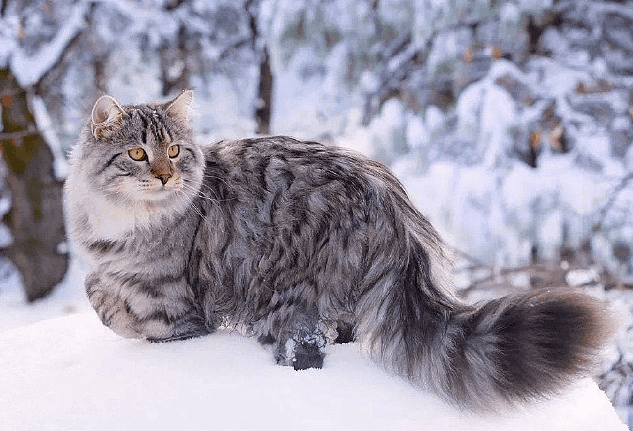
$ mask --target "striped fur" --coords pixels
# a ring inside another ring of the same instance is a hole
[[[87,295],[104,324],[123,336],[162,341],[203,335],[226,323],[260,339],[263,344],[271,344],[276,362],[299,369],[322,366],[325,344],[354,337],[376,361],[386,368],[462,407],[489,409],[500,401],[517,402],[555,391],[571,379],[588,372],[610,329],[604,304],[576,293],[541,292],[468,306],[455,298],[447,273],[451,266],[446,247],[430,223],[413,207],[399,181],[382,165],[344,150],[282,137],[217,142],[203,150],[194,143],[189,122],[190,92],[164,104],[120,107],[113,98],[97,101],[93,117],[72,154],[72,171],[65,188],[72,236],[92,268],[86,280]],[[128,149],[142,147],[149,157],[141,162],[130,159]],[[165,148],[176,143],[181,146],[178,157],[167,157]],[[171,176],[165,181],[157,176],[157,163]]]

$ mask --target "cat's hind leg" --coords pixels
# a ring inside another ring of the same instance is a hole
[[[301,370],[311,368],[322,368],[325,356],[324,349],[327,343],[333,342],[336,337],[336,321],[332,319],[327,319],[320,312],[317,302],[317,289],[310,283],[304,281],[294,284],[284,290],[275,291],[272,295],[259,303],[251,313],[263,317],[252,325],[253,335],[258,335],[258,341],[262,344],[271,346],[275,360],[278,365],[291,366],[296,370]]]

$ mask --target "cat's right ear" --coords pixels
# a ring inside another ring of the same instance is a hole
[[[186,90],[171,101],[165,104],[166,113],[177,118],[187,124],[191,124],[194,99],[194,94],[192,90]]]
[[[116,100],[110,96],[104,95],[98,99],[93,107],[91,118],[92,132],[95,139],[107,138],[119,127],[122,122],[123,117],[126,115],[122,107],[118,104]]]

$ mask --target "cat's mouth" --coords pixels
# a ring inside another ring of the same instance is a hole
[[[170,180],[163,184],[160,180],[140,183],[139,190],[140,197],[144,200],[157,201],[173,198],[176,193],[182,191],[182,181],[174,180]]]

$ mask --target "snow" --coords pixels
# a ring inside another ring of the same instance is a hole
[[[37,96],[33,96],[31,102],[32,109],[35,120],[39,130],[45,138],[48,146],[52,152],[54,157],[54,170],[56,179],[62,181],[68,176],[68,163],[64,155],[62,145],[55,132],[52,121],[47,111],[45,103],[41,97]]]
[[[192,340],[162,344],[120,338],[101,325],[94,313],[90,312],[44,321],[0,333],[0,394],[1,429],[9,430],[109,430],[170,429],[274,430],[281,429],[322,430],[360,429],[367,430],[478,430],[623,431],[627,429],[619,420],[605,395],[589,380],[583,380],[559,397],[534,403],[527,407],[494,415],[481,415],[459,411],[377,367],[360,352],[356,344],[328,346],[324,369],[297,372],[274,364],[270,353],[253,339],[227,331]]]
[[[578,269],[569,271],[566,276],[566,281],[569,285],[574,286],[581,286],[587,284],[595,283],[599,279],[599,275],[598,271],[594,268],[590,268],[586,269]]]
[[[46,47],[41,49],[35,55],[30,55],[22,50],[15,50],[10,61],[10,66],[18,81],[22,87],[28,87],[38,82],[43,75],[51,69],[56,62],[60,61],[60,59],[71,40],[84,28],[87,14],[90,8],[90,2],[83,2],[76,5],[73,9],[71,14],[67,19],[65,25],[61,28],[56,36]]]
[[[80,260],[73,257],[70,261],[70,266],[63,280],[48,297],[30,304],[26,303],[21,281],[17,271],[6,259],[0,260],[0,333],[9,330],[29,325],[43,320],[56,318],[79,312],[93,312],[83,289],[83,281],[86,271],[85,267]],[[3,355],[0,351],[0,359]]]
[[[633,150],[626,78],[616,76],[598,44],[590,62],[582,59],[591,45],[582,40],[595,37],[584,28],[548,25],[542,39],[543,49],[552,54],[521,58],[513,46],[520,45],[526,15],[537,16],[554,7],[551,1],[474,2],[437,0],[377,2],[375,11],[368,3],[340,0],[323,3],[269,0],[251,8],[259,28],[253,46],[269,48],[273,80],[271,133],[348,146],[391,165],[407,184],[424,183],[427,188],[444,190],[441,176],[432,177],[434,165],[451,161],[455,170],[479,168],[467,175],[453,174],[453,189],[439,199],[445,206],[438,210],[431,199],[420,206],[434,224],[462,250],[492,264],[527,264],[533,245],[544,256],[554,255],[558,245],[575,246],[587,240],[597,212],[621,177],[633,167]],[[44,23],[47,19],[9,5],[0,33],[0,64],[10,61],[21,84],[34,83],[59,59],[66,67],[59,90],[42,90],[50,121],[38,122],[54,152],[67,149],[75,138],[91,101],[104,90],[124,104],[159,99],[163,92],[161,46],[178,46],[179,28],[186,28],[192,45],[165,71],[169,75],[187,69],[188,83],[196,91],[197,111],[195,126],[201,142],[251,136],[256,128],[253,113],[257,104],[258,54],[250,49],[249,16],[240,9],[244,2],[190,2],[170,11],[145,0],[135,3],[118,0],[93,4],[95,16],[89,27],[84,18],[92,2],[78,1],[53,13],[62,24],[33,33],[44,40],[34,52],[20,36],[20,12]],[[518,153],[527,154],[530,131],[539,133],[537,166],[523,169],[517,163]],[[62,49],[84,26],[81,41],[96,51],[60,58]],[[448,78],[455,105],[439,109],[430,94]],[[554,126],[542,124],[547,117],[563,130],[568,149],[550,148],[546,138]],[[92,57],[102,57],[107,78],[103,88],[93,89]],[[590,1],[594,14],[616,13],[631,16],[625,8]],[[599,78],[608,82],[611,90],[588,93],[576,91],[578,84],[590,86]],[[399,79],[398,97],[379,101],[380,88]],[[558,199],[542,214],[530,207],[541,194]],[[613,227],[607,234],[607,244],[630,240],[623,228]],[[521,90],[516,94],[496,81],[503,78],[516,81]],[[411,69],[402,69],[418,50],[424,54]],[[514,58],[492,61],[494,48]],[[597,118],[594,106],[605,107],[606,119]],[[463,226],[481,226],[481,235],[473,235]],[[236,16],[231,28],[224,25],[226,16]],[[480,241],[481,237],[495,237],[495,244]],[[625,281],[633,279],[632,271],[624,271]],[[516,247],[521,237],[532,244]],[[493,183],[492,194],[480,185]],[[57,177],[63,177],[63,166],[57,166]],[[478,22],[474,31],[468,22]]]

